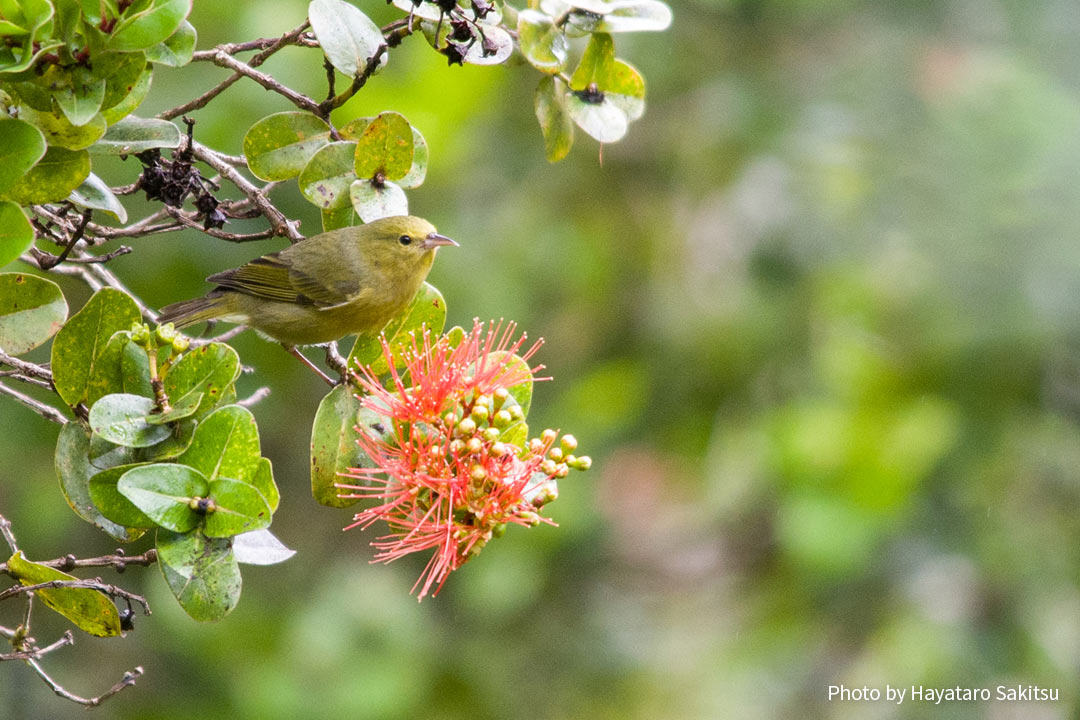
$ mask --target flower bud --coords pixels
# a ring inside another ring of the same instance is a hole
[[[548,454],[551,459],[557,463],[563,461],[563,451],[559,448],[552,448]]]
[[[149,327],[142,323],[137,322],[132,324],[130,332],[131,334],[131,340],[138,345],[145,347],[149,344],[151,337],[151,333]]]
[[[591,467],[592,461],[590,456],[583,456],[576,458],[576,463],[570,464],[569,459],[567,464],[576,469],[582,471],[588,471]]]
[[[547,475],[550,476],[554,475],[557,469],[557,464],[552,459],[544,460],[540,467],[542,472]]]
[[[493,392],[493,404],[496,410],[501,408],[510,395],[509,391],[505,388],[499,388]]]
[[[510,425],[513,420],[511,413],[506,410],[500,410],[493,415],[492,424],[497,428],[504,428]]]
[[[483,432],[483,439],[490,443],[496,442],[499,438],[501,433],[498,429],[493,427],[488,427]]]
[[[483,448],[483,441],[479,438],[474,436],[467,441],[466,446],[467,451],[472,454],[478,454]]]
[[[543,442],[538,438],[534,438],[528,442],[529,451],[535,455],[541,454],[543,451]]]
[[[523,420],[525,416],[523,410],[520,405],[514,404],[516,405],[511,406],[509,411],[512,419],[515,421],[519,421]]]
[[[541,434],[541,439],[546,445],[553,443],[558,436],[558,433],[554,430],[549,428],[544,430]]]
[[[458,417],[454,412],[448,412],[442,417],[447,426],[453,426],[457,423]]]
[[[459,439],[455,439],[450,442],[449,446],[449,450],[451,454],[456,455],[460,454],[464,449],[465,445],[463,441]]]
[[[487,406],[477,402],[471,410],[470,417],[478,424],[487,421],[490,412]]]
[[[502,537],[505,534],[507,527],[506,523],[500,523],[492,528],[492,533],[493,537],[498,538]]]
[[[162,346],[171,345],[176,336],[176,330],[172,322],[162,325],[158,325],[154,333],[154,338],[157,345]]]
[[[187,350],[190,345],[190,340],[184,335],[177,333],[172,342],[171,346],[174,353],[178,354]]]
[[[485,469],[480,465],[474,465],[471,470],[470,476],[473,480],[477,482],[481,482],[487,478],[487,473]]]
[[[554,475],[557,478],[564,478],[568,476],[569,472],[569,466],[565,463],[558,463],[556,471]]]
[[[464,418],[457,424],[456,433],[465,436],[471,435],[476,432],[477,427],[476,422],[469,418]]]
[[[571,454],[565,456],[564,460],[567,465],[571,467],[575,467],[577,463],[578,459],[575,455]]]
[[[537,513],[530,511],[522,511],[519,515],[519,517],[530,525],[536,526],[538,523],[539,525],[540,517]]]
[[[489,453],[492,457],[499,458],[507,454],[508,450],[507,445],[501,442],[494,442],[489,449]]]
[[[563,453],[567,454],[571,453],[578,448],[578,442],[574,436],[570,434],[566,434],[561,439],[560,443]]]

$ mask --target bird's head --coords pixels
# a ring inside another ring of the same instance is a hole
[[[375,251],[380,255],[393,257],[404,264],[430,263],[436,250],[441,246],[458,245],[455,241],[438,233],[433,225],[424,219],[412,216],[395,216],[378,219],[364,226],[375,239]]]

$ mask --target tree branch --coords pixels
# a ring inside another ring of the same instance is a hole
[[[0,383],[0,394],[8,395],[44,418],[61,425],[65,425],[69,422],[68,418],[55,408],[28,396],[4,384]]]
[[[25,662],[48,684],[55,694],[73,702],[90,707],[96,707],[109,698],[127,687],[134,685],[138,677],[144,673],[140,665],[130,671],[124,673],[123,678],[108,690],[97,697],[89,698],[83,698],[66,690],[43,670],[37,660],[29,659]]]

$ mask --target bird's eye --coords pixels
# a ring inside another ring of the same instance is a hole
[[[403,246],[407,246],[411,244],[412,240],[411,236],[407,235],[403,235],[399,237],[399,241]]]

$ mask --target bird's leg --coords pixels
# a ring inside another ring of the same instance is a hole
[[[339,353],[336,342],[331,342],[326,347],[326,362],[330,368],[341,375],[343,382],[346,377],[348,369],[346,359]]]
[[[338,383],[325,373],[302,354],[295,346],[283,344],[282,346],[291,354],[293,355],[325,381],[332,387],[335,387]]]

